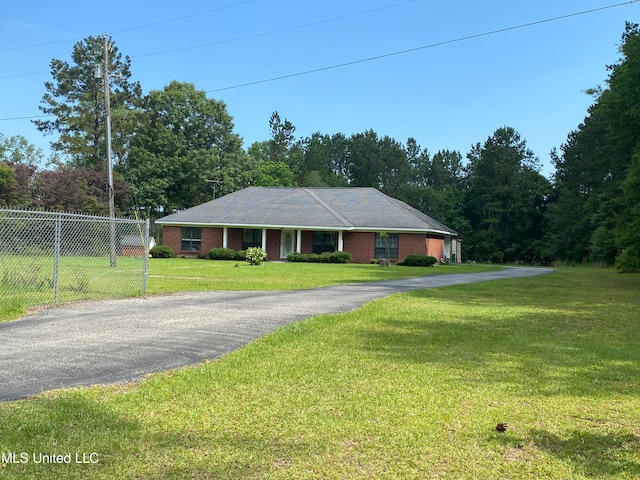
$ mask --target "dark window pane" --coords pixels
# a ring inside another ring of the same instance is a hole
[[[262,229],[244,229],[243,234],[242,249],[245,250],[250,247],[262,247]]]
[[[335,242],[336,232],[321,232],[314,232],[313,237],[313,253],[317,254],[325,252],[332,252],[336,250],[335,246]]]
[[[382,236],[378,233],[376,233],[375,240],[375,258],[385,258],[391,260],[398,260],[398,253],[399,235],[396,233],[389,233],[386,238]]]
[[[197,227],[182,227],[182,234],[181,251],[194,252],[201,252],[201,228]]]

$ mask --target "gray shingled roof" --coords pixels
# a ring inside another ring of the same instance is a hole
[[[155,222],[162,225],[219,226],[261,228],[283,228],[335,230],[436,232],[446,234],[456,235],[455,231],[405,203],[384,194],[373,187],[324,188],[255,187],[249,187],[203,204],[166,216]]]

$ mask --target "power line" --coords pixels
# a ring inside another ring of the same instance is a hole
[[[21,77],[37,75],[51,73],[48,71],[37,71],[39,72],[34,72],[19,74],[10,75],[4,76],[0,76],[0,79],[4,79]]]
[[[42,118],[54,116],[53,114],[48,114],[46,115],[23,116],[19,117],[4,118],[0,118],[0,121],[7,121],[24,120],[28,120],[38,118]]]
[[[401,2],[380,7],[353,13],[318,21],[271,31],[219,41],[191,46],[184,47],[156,52],[132,56],[131,58],[138,58],[163,54],[217,45],[264,37],[271,35],[288,32],[323,24],[367,14],[382,10],[396,7],[417,1],[418,0],[407,0]]]
[[[131,27],[110,32],[111,34],[127,32],[173,22],[185,19],[208,14],[225,9],[234,7],[253,2],[255,0],[244,0],[236,3],[204,11],[164,20],[142,25]],[[82,40],[77,38],[75,39],[68,39],[41,43],[23,46],[13,47],[0,49],[0,52],[4,52],[27,49],[63,43],[76,42]],[[8,78],[6,77],[0,77],[1,78]]]
[[[446,45],[470,40],[506,32],[561,20],[631,4],[640,2],[640,0],[629,1],[597,8],[574,13],[508,27],[476,34],[465,36],[421,46],[366,58],[294,73],[285,75],[218,88],[205,91],[205,93],[217,92],[256,85],[320,72],[354,65],[382,59]]]
[[[128,28],[114,31],[109,33],[113,34],[126,32],[168,23],[193,17],[207,14],[215,12],[229,8],[234,7],[253,2],[255,0],[245,0],[236,3],[201,12],[186,15],[162,21],[155,22],[143,25]]]
[[[366,58],[294,73],[269,78],[205,91],[205,93],[217,92],[256,85],[320,72],[354,65],[382,59],[446,45],[470,40],[515,30],[534,26],[601,11],[640,2],[640,0],[631,0],[624,2],[610,5],[541,20],[517,25],[443,41],[412,48]],[[7,118],[0,118],[0,121],[29,119],[45,117],[50,115],[43,115],[39,116],[31,116]]]
[[[345,19],[358,16],[415,2],[416,0],[406,0],[401,2],[367,10],[300,25],[241,37],[202,44],[137,55],[131,56],[131,58],[140,58],[206,47],[253,39],[301,29]],[[4,79],[43,74],[50,73],[47,71],[39,71],[29,73],[0,76],[0,80]],[[118,33],[177,20],[176,18],[169,20],[132,28],[116,31],[111,33]],[[202,13],[188,15],[183,17],[179,17],[179,19],[200,15],[207,12],[200,12]],[[20,48],[29,48],[27,47],[17,47]]]

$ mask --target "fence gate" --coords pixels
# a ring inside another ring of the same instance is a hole
[[[148,267],[149,223],[145,220],[138,220],[49,212],[0,209],[0,311],[22,307],[53,305],[64,302],[108,298],[126,297],[146,292]]]

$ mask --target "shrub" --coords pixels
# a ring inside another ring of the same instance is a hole
[[[616,267],[620,272],[625,273],[635,273],[640,272],[640,252],[638,252],[638,249],[632,247],[624,250],[622,254],[616,258]]]
[[[212,260],[236,260],[237,258],[235,250],[228,248],[221,247],[219,248],[214,248],[210,250],[208,254],[208,258]]]
[[[316,254],[314,254],[313,254],[292,253],[287,256],[287,261],[292,262],[301,262],[299,263],[311,262],[313,261],[311,257]]]
[[[246,261],[252,265],[261,265],[263,261],[267,259],[267,255],[265,251],[260,247],[249,247],[246,251]]]
[[[409,266],[434,266],[437,262],[436,258],[432,256],[417,254],[411,254],[406,257],[403,261],[398,263],[398,265]]]
[[[246,252],[243,250],[236,251],[230,248],[218,247],[210,250],[206,256],[206,258],[213,260],[233,260],[237,261],[240,260],[244,261],[246,258]]]
[[[175,253],[173,249],[167,246],[156,246],[150,249],[149,254],[154,258],[173,258]]]
[[[333,252],[329,255],[330,261],[329,263],[350,263],[352,260],[352,256],[350,253],[342,251],[335,251],[337,252]]]
[[[312,253],[310,254],[294,253],[289,255],[286,259],[290,262],[324,263],[350,263],[352,260],[352,256],[347,252],[337,252],[326,252],[319,254]]]

